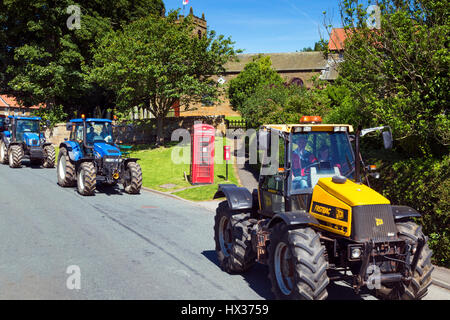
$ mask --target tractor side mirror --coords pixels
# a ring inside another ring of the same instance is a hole
[[[384,131],[382,132],[384,147],[386,149],[392,149],[393,145],[392,135],[390,131]]]
[[[67,131],[71,131],[72,129],[72,123],[66,123],[66,129]]]
[[[258,134],[259,150],[267,150],[269,149],[270,139],[270,132],[268,131],[259,130]]]

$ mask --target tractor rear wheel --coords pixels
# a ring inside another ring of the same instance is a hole
[[[329,279],[327,275],[327,270],[328,264],[325,257],[325,247],[321,244],[319,234],[309,227],[304,227],[300,229],[289,230],[288,226],[283,223],[279,223],[272,230],[270,243],[268,248],[269,258],[269,276],[272,286],[272,291],[277,299],[308,300],[322,300],[326,299],[328,295],[326,287],[329,283]]]
[[[216,247],[216,252],[221,268],[228,273],[242,273],[250,269],[256,263],[256,254],[253,249],[251,239],[251,229],[250,214],[247,213],[235,214],[229,209],[228,202],[226,201],[220,203],[216,211],[214,231],[214,236]]]
[[[75,164],[71,162],[66,148],[62,147],[59,152],[58,159],[57,170],[57,174],[58,184],[63,187],[72,187],[76,185],[75,168]]]
[[[380,289],[376,290],[376,296],[382,299],[397,300],[420,300],[427,294],[428,288],[432,283],[431,274],[434,268],[431,263],[432,250],[429,247],[427,243],[425,243],[418,261],[416,269],[409,283],[396,283],[389,286],[382,285]],[[418,239],[424,237],[421,227],[413,222],[410,221],[406,222],[400,222],[396,224],[399,235],[399,238],[405,240],[408,244],[412,245],[413,251],[417,247]],[[413,259],[413,254],[411,255],[409,263],[411,263]]]
[[[8,153],[6,145],[3,141],[0,141],[0,163],[4,164],[8,164]]]
[[[78,169],[77,176],[77,189],[80,194],[86,196],[90,196],[94,195],[94,193],[96,186],[96,173],[94,165],[92,162],[82,162]]]
[[[125,171],[125,176],[123,185],[124,187],[125,192],[129,194],[137,194],[139,193],[142,186],[142,170],[139,164],[135,162],[128,162]]]
[[[12,168],[20,168],[22,165],[22,161],[24,154],[22,147],[19,145],[14,145],[9,148],[9,166]]]
[[[55,153],[55,149],[53,145],[48,145],[44,147],[44,156],[43,167],[48,168],[54,168],[55,164],[55,159],[56,155]]]

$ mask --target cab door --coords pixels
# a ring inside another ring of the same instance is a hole
[[[285,154],[286,142],[284,138],[280,137],[278,145],[278,153],[276,157],[278,160],[278,171],[273,175],[261,176],[260,182],[259,195],[260,199],[261,213],[267,216],[272,216],[276,212],[285,212],[285,160],[286,152]]]

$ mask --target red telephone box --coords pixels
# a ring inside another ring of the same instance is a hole
[[[191,166],[190,168],[191,184],[214,184],[214,149],[215,129],[213,126],[205,124],[195,124],[193,127],[193,131],[191,137]]]

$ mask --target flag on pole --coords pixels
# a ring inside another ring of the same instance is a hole
[[[183,5],[187,5],[189,2],[189,0],[183,0]]]

